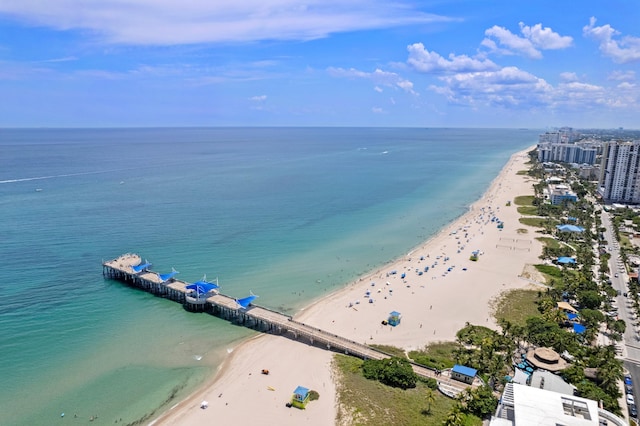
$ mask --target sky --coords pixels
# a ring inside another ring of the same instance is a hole
[[[0,0],[0,127],[269,126],[357,126],[548,128],[567,126],[578,128],[640,128],[640,0],[446,0],[54,0]]]

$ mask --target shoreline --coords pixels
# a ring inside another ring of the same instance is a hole
[[[295,319],[357,341],[398,346],[407,350],[420,348],[431,342],[455,339],[455,333],[467,322],[496,327],[489,304],[506,290],[530,287],[530,282],[519,278],[527,264],[535,262],[542,248],[532,229],[518,222],[519,215],[513,202],[515,196],[533,194],[530,178],[516,173],[524,168],[530,147],[512,155],[479,199],[472,203],[465,212],[404,255],[379,267],[339,289],[310,303],[295,314]],[[331,370],[332,352],[275,335],[264,334],[240,343],[217,369],[216,373],[192,394],[171,407],[151,423],[164,425],[205,424],[215,420],[222,423],[237,421],[238,416],[251,418],[251,423],[293,425],[302,422],[318,426],[334,424],[337,411],[335,401],[337,393]],[[309,404],[305,411],[284,407],[298,384],[320,392],[320,399]],[[398,327],[382,326],[381,322],[393,309],[402,312],[402,322]],[[470,261],[469,256],[475,249],[481,253],[477,262]],[[238,411],[238,407],[245,399],[252,410]],[[500,230],[491,219],[499,216],[505,227]],[[210,408],[200,409],[200,402],[207,400]],[[268,376],[259,374],[264,367],[270,370]]]

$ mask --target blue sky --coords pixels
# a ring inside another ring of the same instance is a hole
[[[378,0],[95,0],[2,0],[0,8],[0,127],[231,126],[404,126],[427,127],[613,127],[640,128],[640,0],[557,0],[553,1],[475,0],[446,1]]]

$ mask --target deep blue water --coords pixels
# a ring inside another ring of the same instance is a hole
[[[172,395],[180,399],[213,373],[230,348],[253,333],[210,316],[185,312],[179,305],[102,278],[101,261],[134,251],[154,264],[153,269],[164,273],[175,267],[184,281],[218,277],[224,293],[241,298],[252,291],[260,296],[257,303],[291,313],[362,274],[409,251],[467,209],[482,194],[512,153],[536,143],[538,130],[351,128],[191,128],[177,129],[0,129],[0,307],[0,424],[30,425],[59,423],[61,413],[86,419],[95,414],[107,424],[121,418],[127,423],[158,414]]]

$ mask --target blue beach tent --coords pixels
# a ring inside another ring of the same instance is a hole
[[[586,329],[586,327],[585,326],[580,324],[574,323],[573,325],[573,329],[576,334],[581,334],[585,333]]]
[[[571,257],[559,257],[557,260],[558,263],[563,264],[575,264],[577,260]]]
[[[565,224],[563,225],[557,225],[556,227],[559,231],[564,232],[573,232],[580,233],[584,232],[585,229],[581,227],[574,225]]]

